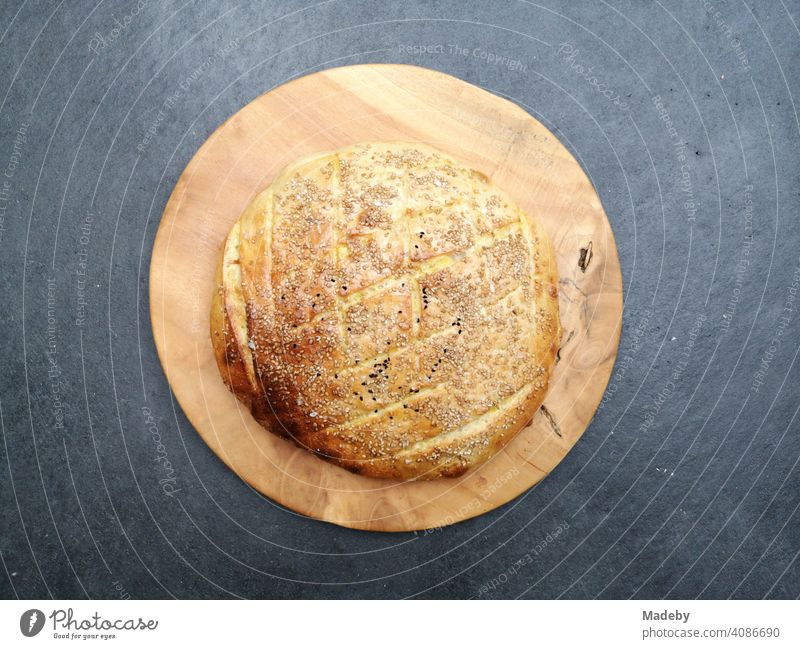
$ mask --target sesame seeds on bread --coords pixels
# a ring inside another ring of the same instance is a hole
[[[222,378],[262,425],[329,461],[362,475],[400,479],[428,479],[457,476],[491,457],[531,420],[544,398],[560,340],[556,265],[549,239],[536,219],[522,210],[483,174],[466,167],[430,146],[406,143],[366,143],[302,158],[288,167],[248,206],[227,237],[220,258],[211,315],[211,337]]]

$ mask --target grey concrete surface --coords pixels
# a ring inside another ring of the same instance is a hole
[[[331,0],[327,2],[33,2],[0,5],[0,278],[2,282],[0,412],[0,595],[7,598],[412,597],[447,598],[797,598],[800,594],[800,490],[798,405],[800,141],[800,5],[796,1],[500,2]],[[215,127],[252,99],[287,80],[318,69],[365,62],[405,62],[445,71],[515,101],[551,128],[574,153],[598,190],[615,232],[624,275],[624,328],[617,366],[601,407],[583,438],[556,471],[534,489],[489,515],[429,533],[381,535],[345,530],[294,514],[249,489],[208,450],[172,398],[153,345],[148,306],[148,260],[163,207],[185,164]],[[164,102],[182,83],[187,89],[171,106]]]

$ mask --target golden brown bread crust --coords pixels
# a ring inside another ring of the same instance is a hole
[[[464,167],[430,146],[401,143],[368,143],[303,158],[286,168],[271,186],[251,203],[229,233],[221,255],[211,313],[211,338],[223,380],[263,426],[360,475],[408,479],[456,476],[491,457],[531,420],[544,398],[560,340],[556,265],[551,244],[543,228],[482,174]]]

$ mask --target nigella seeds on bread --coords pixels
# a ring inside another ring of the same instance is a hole
[[[262,425],[325,459],[362,475],[400,479],[428,479],[457,476],[491,457],[530,421],[544,399],[560,339],[556,264],[550,241],[539,223],[485,176],[427,145],[404,143],[367,143],[302,158],[285,169],[269,188],[255,198],[230,231],[222,248],[211,312],[211,337],[222,378]]]

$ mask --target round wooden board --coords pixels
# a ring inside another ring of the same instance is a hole
[[[441,527],[490,511],[535,485],[559,463],[585,430],[598,405],[612,371],[618,345],[622,312],[621,272],[612,232],[594,188],[574,158],[544,126],[516,105],[465,82],[436,71],[405,65],[361,65],[331,69],[293,80],[257,98],[226,121],[200,148],[181,176],[166,207],[155,241],[150,272],[151,317],[158,353],[172,389],[188,417],[206,443],[235,472],[258,491],[296,512],[348,527],[381,531],[406,531]],[[285,165],[306,154],[336,149],[359,141],[424,141],[487,175],[515,198],[522,208],[542,220],[554,244],[558,261],[560,314],[564,333],[560,354],[544,405],[530,424],[490,461],[457,479],[403,483],[358,476],[326,462],[261,428],[221,381],[210,343],[209,315],[215,269],[224,237],[250,201],[267,186]]]

